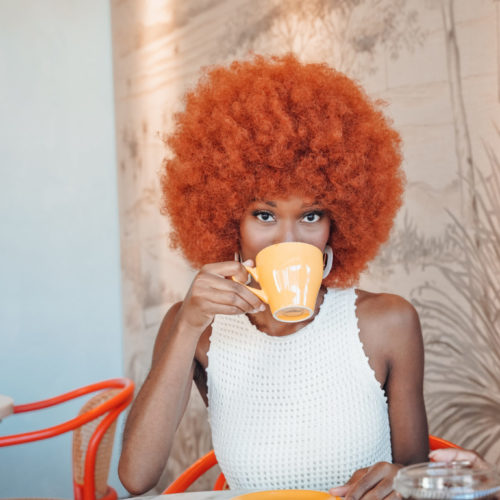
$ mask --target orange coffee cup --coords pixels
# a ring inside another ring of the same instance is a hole
[[[300,242],[285,242],[266,247],[257,254],[255,268],[244,266],[254,279],[259,282],[261,289],[257,289],[246,285],[248,289],[269,305],[271,311],[275,319],[284,322],[296,322],[303,321],[311,317],[314,313],[317,297],[323,277],[323,255],[320,249],[313,245]]]

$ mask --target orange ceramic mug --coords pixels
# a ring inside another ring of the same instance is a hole
[[[245,285],[248,289],[269,305],[271,311],[275,319],[284,322],[298,322],[310,318],[314,313],[317,297],[323,277],[323,253],[315,246],[300,242],[286,242],[269,246],[260,251],[256,257],[256,267],[252,268],[245,266],[247,270],[260,285],[261,290]]]

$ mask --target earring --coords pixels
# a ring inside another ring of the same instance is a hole
[[[323,274],[322,278],[325,279],[329,274],[332,268],[333,262],[333,252],[332,248],[328,245],[326,245],[323,253],[324,267]]]
[[[242,259],[240,254],[239,251],[234,253],[234,259],[237,263],[238,262],[242,263]],[[251,279],[252,279],[251,275],[248,273],[247,281],[243,284],[248,285],[251,283]]]

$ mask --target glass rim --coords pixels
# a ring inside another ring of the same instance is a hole
[[[455,461],[453,462],[433,462],[416,464],[399,469],[394,480],[394,488],[401,496],[428,499],[441,499],[472,500],[478,498],[483,498],[500,492],[500,474],[494,465],[480,468],[472,466],[471,461]]]

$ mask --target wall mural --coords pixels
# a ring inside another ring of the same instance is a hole
[[[387,112],[403,136],[407,187],[406,198],[390,240],[362,278],[360,287],[375,291],[391,291],[409,298],[420,312],[426,349],[425,395],[431,432],[484,453],[489,460],[500,464],[500,122],[499,47],[500,2],[493,0],[311,0],[112,0],[112,8],[124,317],[125,373],[141,384],[149,367],[152,345],[161,319],[169,306],[182,298],[195,271],[167,243],[168,223],[160,213],[159,171],[165,152],[163,136],[171,130],[173,113],[182,107],[182,94],[197,81],[201,67],[245,57],[250,53],[281,54],[292,50],[304,61],[324,61],[358,79],[370,95],[388,102]],[[187,414],[179,430],[176,445],[161,486],[211,447],[202,401],[194,390]],[[197,486],[210,489],[210,481]]]

